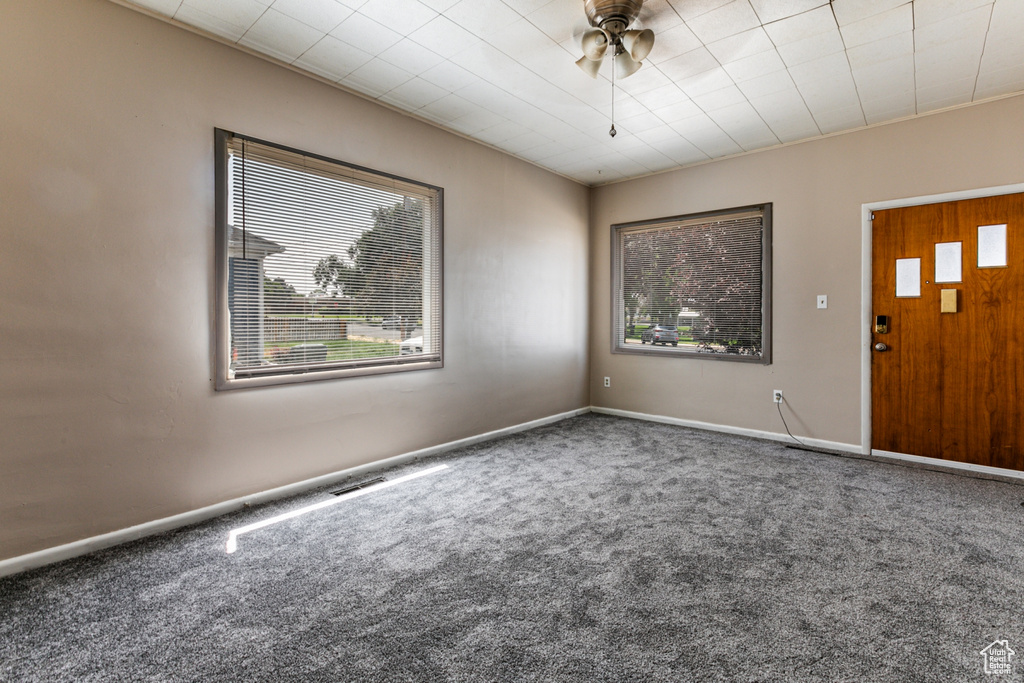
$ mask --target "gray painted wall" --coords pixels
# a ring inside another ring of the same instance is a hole
[[[592,193],[591,236],[591,396],[593,405],[755,430],[786,433],[770,395],[773,388],[784,389],[788,425],[796,434],[851,445],[861,445],[862,204],[1024,183],[1024,97],[1017,97],[776,149],[594,189]],[[610,228],[612,224],[761,203],[773,202],[773,363],[767,366],[689,359],[637,357],[611,353]],[[817,294],[828,294],[828,309],[816,309]],[[613,378],[610,390],[600,385],[604,375]]]
[[[0,390],[0,559],[13,557],[338,470],[588,405],[588,188],[278,66],[103,0],[37,0],[0,4]],[[445,187],[445,369],[220,393],[212,387],[213,207],[213,131],[216,126]]]

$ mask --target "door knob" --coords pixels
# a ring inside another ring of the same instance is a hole
[[[879,352],[883,352],[887,350],[888,350],[888,348],[886,344],[881,342],[879,342],[874,345],[874,349]]]

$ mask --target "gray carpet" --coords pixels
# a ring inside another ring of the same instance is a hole
[[[386,472],[389,479],[444,463],[448,469],[241,536],[237,553],[225,553],[228,530],[331,497],[325,489],[0,581],[0,680],[14,681],[1021,681],[1024,664],[1015,663],[1012,676],[985,676],[980,651],[997,638],[1024,654],[1024,486],[789,449],[779,444],[597,415],[587,415]]]

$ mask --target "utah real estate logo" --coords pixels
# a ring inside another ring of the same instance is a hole
[[[1011,658],[1016,654],[1010,647],[1006,639],[1003,640],[996,640],[990,644],[980,652],[984,659],[984,673],[988,675],[1008,675],[1012,673],[1012,667]]]

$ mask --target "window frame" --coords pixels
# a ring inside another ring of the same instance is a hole
[[[771,365],[772,359],[772,202],[766,202],[723,209],[615,224],[610,225],[611,245],[611,327],[610,332],[611,354],[617,354],[734,362],[762,365]],[[629,348],[619,342],[618,328],[623,285],[622,242],[621,236],[623,232],[639,228],[653,228],[663,224],[667,228],[673,223],[710,219],[757,210],[762,212],[761,269],[762,333],[760,357],[729,353],[704,353],[677,348],[656,348],[652,345],[634,345]]]
[[[217,391],[300,383],[412,371],[444,368],[444,189],[438,186],[357,165],[299,149],[222,129],[214,128],[215,167],[214,172],[215,208],[215,296],[213,354],[214,387]],[[436,194],[437,256],[435,266],[438,296],[437,309],[440,320],[438,326],[439,338],[437,359],[398,355],[384,359],[348,360],[346,366],[319,370],[297,367],[275,374],[236,378],[230,376],[230,358],[231,339],[229,305],[229,254],[230,228],[228,224],[229,198],[228,146],[231,139],[239,139],[332,164],[360,173],[370,174],[379,178],[417,186]]]

